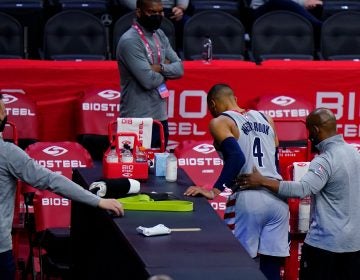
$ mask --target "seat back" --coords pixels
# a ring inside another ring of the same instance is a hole
[[[322,57],[326,60],[347,60],[360,59],[360,12],[354,11],[347,11],[345,12],[336,13],[323,22],[320,38],[320,50]]]
[[[46,22],[44,30],[43,55],[44,59],[51,60],[106,60],[108,56],[108,42],[106,30],[100,19],[89,13],[79,10],[68,10],[57,13]]]
[[[97,16],[101,19],[101,15],[108,14],[108,10],[110,1],[106,0],[48,0],[48,5],[55,9],[57,8],[58,11],[63,11],[68,10],[79,9],[88,12]]]
[[[183,169],[191,179],[195,185],[202,186],[207,189],[211,189],[219,176],[223,167],[223,162],[213,145],[213,141],[211,140],[195,141],[189,140],[187,141],[183,141],[176,147],[175,152],[178,162],[179,168]],[[213,208],[221,218],[223,218],[226,206],[227,197],[230,194],[225,191],[218,195],[213,200],[209,200],[209,202]]]
[[[0,58],[7,58],[5,59],[12,58],[25,58],[24,30],[22,26],[19,21],[10,15],[0,12]]]
[[[314,45],[314,40],[313,27],[309,21],[300,15],[293,12],[282,10],[269,12],[260,17],[253,23],[251,35],[251,49],[252,59],[257,62],[260,62],[267,59],[298,59],[313,60],[315,48]]]
[[[221,11],[226,12],[238,18],[241,14],[241,10],[243,7],[243,3],[242,1],[230,0],[191,0],[191,7],[193,11],[195,14],[203,11],[210,10]]]
[[[256,108],[260,111],[268,115],[273,118],[279,141],[279,157],[280,169],[282,176],[286,176],[287,166],[295,162],[302,162],[311,160],[312,156],[311,151],[311,144],[308,138],[308,132],[305,123],[306,117],[314,108],[313,104],[299,98],[294,98],[290,96],[285,96],[265,95],[257,100]]]
[[[215,59],[219,58],[244,60],[245,50],[245,37],[244,39],[245,29],[242,23],[235,17],[223,11],[211,10],[213,11],[205,11],[194,14],[186,23],[184,27],[183,44],[184,60],[192,60],[201,59],[201,55],[203,50],[203,42],[206,37],[211,37],[213,48],[213,58]]]
[[[120,92],[112,89],[98,88],[93,88],[85,91],[79,100],[78,105],[78,118],[77,140],[87,149],[94,160],[101,160],[105,151],[109,147],[108,134],[108,123],[115,120],[119,116],[120,98]]]
[[[16,19],[21,26],[23,39],[18,40],[24,42],[18,45],[19,50],[17,53],[11,54],[16,56],[16,58],[24,58],[39,59],[39,48],[41,47],[41,43],[45,15],[44,0],[19,0],[15,1],[9,0],[0,0],[0,11]],[[1,17],[0,21],[1,25],[2,23],[7,20]],[[19,27],[14,27],[17,29]]]
[[[16,127],[17,138],[19,142],[17,143],[21,148],[25,149],[28,145],[38,141],[39,137],[39,131],[38,120],[37,107],[34,101],[24,93],[14,92],[2,90],[3,96],[3,101],[5,104],[8,117],[8,120],[13,123]],[[2,137],[6,140],[11,140],[14,138],[13,131],[10,129],[5,129]]]
[[[59,173],[70,179],[72,178],[72,169],[80,167],[91,167],[93,163],[90,154],[79,143],[66,141],[64,142],[38,142],[27,147],[26,152],[40,164],[55,172]],[[37,232],[39,232],[49,228],[66,227],[70,227],[71,201],[52,192],[45,190],[46,191],[35,191],[33,203],[35,219],[35,228]]]
[[[327,0],[323,2],[322,17],[322,19],[325,20],[336,13],[350,11],[360,11],[360,2],[357,0]]]
[[[116,51],[118,42],[121,36],[131,27],[133,23],[136,18],[136,11],[132,11],[122,16],[115,22],[113,29],[113,40],[112,44],[113,50],[113,56],[112,54],[113,59],[116,59]],[[168,38],[171,45],[173,49],[175,49],[176,43],[175,27],[174,26],[172,22],[168,18],[164,17],[161,24],[160,29],[164,31],[164,32]]]

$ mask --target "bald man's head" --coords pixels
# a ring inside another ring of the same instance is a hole
[[[336,135],[336,118],[332,111],[326,108],[317,108],[308,115],[306,119],[306,125],[309,132],[309,138],[315,145],[323,140],[335,135]]]

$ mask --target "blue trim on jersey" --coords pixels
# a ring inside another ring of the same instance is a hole
[[[262,116],[266,121],[266,122],[270,123],[269,122],[267,118],[264,113],[260,112],[261,111],[257,111],[261,114],[259,115],[263,115]]]
[[[219,177],[214,185],[214,187],[222,191],[225,189],[225,186],[230,188],[233,185],[236,178],[245,162],[245,157],[238,143],[234,137],[227,137],[220,145],[220,151],[222,152],[224,161],[224,165],[222,169],[221,173]]]

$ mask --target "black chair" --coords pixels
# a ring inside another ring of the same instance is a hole
[[[251,45],[250,56],[252,60],[258,63],[264,60],[271,59],[312,60],[314,59],[315,49],[314,34],[313,27],[307,19],[298,14],[288,11],[280,10],[267,13],[257,19],[253,24],[251,36]]]
[[[109,139],[108,124],[113,121],[119,116],[120,100],[120,93],[118,90],[109,88],[93,88],[84,90],[83,94],[78,99],[78,107],[76,120],[78,119],[77,140],[82,146],[88,150],[93,160],[97,161],[101,161],[105,152],[108,148],[110,144]],[[96,104],[102,108],[107,108],[107,110],[89,110],[87,104]]]
[[[44,16],[45,12],[44,5],[44,0],[0,0],[0,11],[15,18],[21,25],[24,31],[25,47],[26,52],[25,57],[34,58],[39,58],[39,54],[38,50],[41,46],[42,34],[44,23]]]
[[[322,16],[323,20],[325,20],[329,17],[337,13],[345,11],[360,11],[360,1],[358,0],[325,0],[323,3]]]
[[[133,11],[122,16],[118,19],[114,25],[113,30],[113,40],[112,38],[113,44],[112,42],[113,50],[113,56],[112,54],[113,59],[116,59],[116,50],[118,42],[120,38],[131,26],[136,17],[136,13],[137,12]],[[164,17],[161,24],[160,29],[162,29],[168,38],[170,43],[174,50],[176,45],[176,41],[175,28],[172,22],[168,19]]]
[[[324,22],[321,30],[320,39],[320,58],[324,60],[360,60],[360,12],[352,11],[347,11],[334,14],[326,20]]]
[[[244,1],[232,0],[191,0],[190,2],[192,13],[195,14],[204,11],[210,10],[223,11],[228,13],[236,17],[240,17],[241,13],[241,11],[246,3],[245,4],[245,0]]]
[[[70,224],[71,208],[71,201],[65,198],[47,190],[38,190],[24,182],[20,182],[20,186],[25,197],[24,197],[27,209],[31,204],[33,207],[33,213],[26,212],[26,218],[31,220],[26,220],[30,248],[27,266],[27,270],[32,272],[33,279],[71,279],[71,269],[72,265],[71,254]],[[93,167],[93,162],[88,151],[76,142],[68,141],[53,142],[39,142],[29,145],[25,151],[32,159],[46,163],[55,160],[72,162],[77,161],[86,167]],[[71,179],[73,170],[72,166],[58,165],[54,166],[45,164],[45,167],[66,177]],[[44,201],[52,201],[56,203],[44,203]],[[59,152],[53,153],[54,149]],[[37,277],[38,273],[40,277]]]
[[[17,144],[20,148],[25,149],[29,145],[34,143],[38,141],[40,137],[39,130],[39,116],[37,106],[34,100],[29,97],[24,91],[19,90],[16,92],[9,90],[4,89],[0,92],[2,92],[4,102],[8,111],[8,120],[14,124],[14,130],[16,130],[16,137],[14,137],[14,133],[9,129],[4,131],[2,136],[4,140],[9,141],[17,137]],[[15,112],[19,111],[19,108],[21,108],[21,114]]]
[[[109,58],[109,47],[107,33],[104,26],[99,18],[89,13],[79,10],[70,10],[58,13],[49,19],[45,25],[44,32],[43,55],[43,59],[48,60],[105,60]]]
[[[113,20],[112,17],[110,0],[47,0],[49,9],[52,11],[53,15],[59,12],[69,10],[81,10],[93,14],[101,20],[105,26],[110,26]]]
[[[244,60],[245,50],[245,30],[243,24],[235,17],[223,11],[204,11],[195,14],[187,21],[184,27],[183,48],[183,56],[185,60],[196,60],[201,58],[204,38],[208,37],[212,40],[213,48],[213,59],[229,59]]]
[[[7,14],[0,12],[0,58],[7,58],[5,59],[14,58],[25,58],[27,55],[25,48],[24,30],[22,25],[13,17]]]

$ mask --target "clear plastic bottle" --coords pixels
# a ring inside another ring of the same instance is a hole
[[[298,227],[298,231],[301,232],[307,232],[309,228],[310,220],[311,197],[310,196],[306,196],[300,200],[299,206]]]
[[[119,161],[119,157],[116,151],[116,147],[115,146],[111,146],[110,150],[106,158],[106,161],[109,163],[118,163]]]
[[[133,161],[133,155],[130,149],[129,145],[126,145],[125,143],[124,148],[122,152],[122,162],[125,163],[132,163]]]
[[[213,48],[212,41],[209,36],[206,36],[203,42],[202,57],[204,63],[210,63],[213,57]]]
[[[166,181],[171,182],[175,182],[177,179],[177,174],[178,164],[177,159],[174,153],[174,149],[171,149],[169,154],[166,160],[166,170],[165,177]]]
[[[138,147],[137,148],[137,149],[135,161],[138,162],[147,162],[147,156],[145,150],[146,149],[142,146]]]

